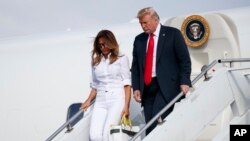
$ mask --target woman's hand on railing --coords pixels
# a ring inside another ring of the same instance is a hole
[[[92,104],[95,98],[97,93],[95,88],[92,88],[88,98],[84,101],[86,102],[83,102],[80,108],[81,111],[86,111],[88,107]]]
[[[86,100],[87,101],[83,102],[80,108],[80,110],[85,111],[86,111],[89,106],[90,106],[91,102],[92,101]]]

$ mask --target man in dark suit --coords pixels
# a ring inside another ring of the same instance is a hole
[[[185,95],[189,91],[189,87],[191,86],[190,76],[191,72],[191,61],[189,53],[181,32],[176,28],[164,26],[159,23],[160,19],[156,11],[152,7],[148,7],[140,10],[138,13],[137,17],[144,32],[136,36],[134,42],[133,54],[132,69],[132,84],[134,97],[137,102],[141,102],[144,109],[146,123],[148,122],[162,109],[174,98],[182,91]],[[169,110],[164,113],[161,117],[163,120],[173,109],[173,105]],[[155,122],[151,127],[147,129],[146,134],[148,134],[156,126]]]

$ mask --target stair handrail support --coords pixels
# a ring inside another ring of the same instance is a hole
[[[183,92],[181,92],[171,101],[156,115],[144,126],[140,130],[140,131],[135,134],[130,140],[131,141],[135,141],[140,135],[141,137],[141,134],[145,132],[147,128],[151,126],[153,123],[159,119],[161,115],[165,113],[165,111],[166,111],[174,104],[184,95]],[[193,86],[197,81],[203,77],[203,75],[215,65],[219,62],[216,60],[213,61],[213,62],[208,65],[204,70],[203,68],[203,71],[193,79],[191,83],[192,83]],[[159,125],[161,125],[160,123]]]

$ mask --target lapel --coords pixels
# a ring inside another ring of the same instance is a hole
[[[163,46],[166,40],[166,38],[167,36],[163,26],[161,25],[159,36],[158,41],[157,47],[156,62],[158,61],[162,52],[162,50],[164,46]]]
[[[142,35],[142,43],[141,48],[142,46],[141,51],[142,54],[141,55],[142,64],[144,69],[145,63],[146,52],[147,46],[148,34],[145,33],[143,37]]]

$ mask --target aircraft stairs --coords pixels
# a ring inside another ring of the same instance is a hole
[[[151,120],[148,124],[144,125],[141,129],[130,141],[135,141],[137,137],[141,137],[143,141],[153,141],[151,140],[163,141],[229,141],[229,133],[230,125],[239,124],[250,124],[250,67],[240,67],[234,68],[222,67],[210,74],[206,74],[217,62],[222,63],[243,62],[250,61],[247,57],[246,59],[216,60],[209,65],[192,81],[193,87],[190,94],[186,95],[186,98],[177,103],[175,103],[183,94],[181,93]],[[82,115],[82,112],[78,112],[63,125],[45,141],[55,140],[62,141],[88,141],[89,136],[88,128],[89,130],[89,121],[91,113],[91,108]],[[144,137],[144,133],[147,128],[160,117],[163,112],[173,105],[174,103],[174,111],[168,116],[148,135]],[[80,116],[84,116],[78,123],[74,123],[73,128],[68,125],[78,118]],[[203,81],[202,79],[205,74],[205,78]]]

